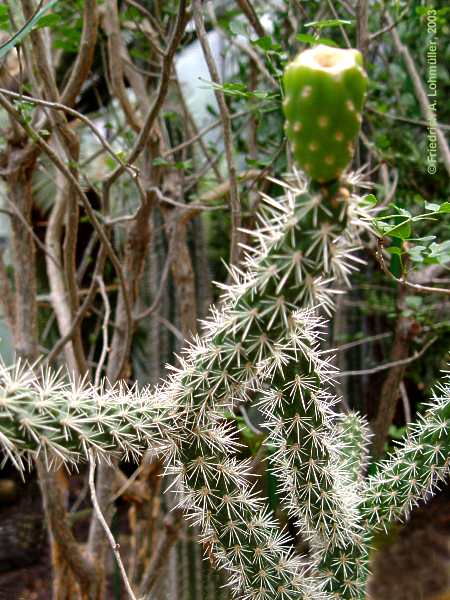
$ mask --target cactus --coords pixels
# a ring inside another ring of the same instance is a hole
[[[349,144],[358,130],[365,83],[357,53],[318,47],[301,55],[286,72],[288,134],[294,142],[304,136],[304,146],[294,149],[297,160],[314,180],[307,189],[296,171],[284,185],[284,194],[278,201],[264,195],[265,206],[254,246],[248,249],[243,269],[231,268],[234,284],[225,287],[222,303],[205,323],[205,334],[186,349],[171,377],[153,392],[123,385],[95,387],[74,382],[62,383],[60,374],[43,373],[39,380],[29,368],[0,369],[0,442],[6,455],[21,469],[29,457],[41,452],[49,463],[76,462],[93,454],[107,461],[112,454],[136,459],[148,448],[165,454],[175,487],[192,523],[199,528],[206,553],[229,572],[229,584],[237,596],[245,600],[318,600],[361,598],[364,593],[371,534],[390,520],[401,516],[443,476],[447,469],[448,444],[445,439],[450,401],[450,387],[443,386],[430,411],[413,429],[409,439],[388,462],[382,463],[376,475],[364,479],[367,427],[358,416],[338,417],[333,411],[334,397],[328,390],[333,371],[318,349],[324,321],[317,314],[319,306],[329,313],[333,310],[333,283],[346,284],[359,259],[355,256],[360,229],[369,221],[363,203],[340,177],[352,156],[340,147],[339,131]],[[239,444],[234,423],[223,416],[239,403],[254,400],[265,417],[271,464],[283,503],[312,547],[309,558],[294,556],[287,533],[281,530],[251,482],[250,463],[236,456]],[[335,103],[352,113],[342,118],[338,132]],[[326,139],[330,154],[321,152]],[[298,98],[300,115],[292,101]]]
[[[298,164],[314,181],[325,182],[338,179],[351,161],[354,151],[354,141],[361,124],[361,114],[366,88],[367,78],[362,65],[362,56],[359,51],[352,49],[337,49],[322,45],[302,52],[286,67],[284,75],[285,97],[283,105],[286,122],[286,133],[292,145],[293,153]]]
[[[104,384],[98,389],[84,381],[78,381],[63,376],[62,372],[40,371],[40,377],[24,363],[19,362],[11,368],[0,367],[0,445],[4,454],[21,471],[32,457],[40,455],[51,465],[58,466],[63,463],[74,464],[89,457],[91,452],[100,460],[109,461],[115,456],[137,460],[147,450],[164,451],[170,455],[170,439],[163,431],[169,422],[170,406],[159,406],[157,398],[134,386],[130,389],[122,382],[113,387]]]
[[[450,463],[450,379],[448,375],[434,388],[432,399],[426,412],[418,418],[417,422],[409,426],[407,436],[390,458],[380,463],[377,473],[369,477],[362,510],[368,528],[372,531],[387,529],[388,524],[394,520],[403,518],[408,515],[412,507],[428,496],[447,475]]]
[[[179,477],[183,505],[190,508],[194,521],[202,526],[204,542],[233,573],[232,584],[249,595],[275,585],[287,597],[320,596],[320,582],[300,575],[304,569],[298,559],[290,558],[286,538],[255,496],[246,476],[248,465],[230,457],[236,441],[221,417],[224,410],[264,378],[272,379],[272,385],[279,381],[288,362],[304,356],[301,367],[306,394],[310,393],[307,382],[323,375],[313,371],[323,364],[315,354],[315,328],[320,323],[310,310],[296,311],[295,302],[308,305],[321,301],[331,310],[332,300],[321,273],[347,278],[352,266],[354,244],[350,230],[358,223],[357,198],[342,190],[324,197],[320,193],[308,194],[299,179],[296,186],[288,186],[280,204],[266,197],[269,213],[257,235],[261,245],[247,261],[248,273],[227,291],[223,307],[208,324],[210,334],[189,349],[183,367],[157,395],[162,400],[155,403],[142,394],[141,404],[134,410],[129,391],[122,388],[121,395],[110,389],[103,404],[100,394],[91,391],[95,401],[89,411],[83,399],[70,403],[68,411],[75,410],[74,433],[67,434],[67,414],[60,418],[68,395],[34,392],[34,397],[25,399],[27,381],[5,386],[7,419],[0,422],[5,434],[10,420],[19,420],[26,404],[35,422],[31,429],[16,428],[8,437],[14,440],[17,455],[34,445],[46,450],[54,443],[58,454],[62,454],[63,439],[69,444],[63,456],[77,460],[76,447],[80,440],[101,455],[106,448],[117,448],[118,435],[111,439],[110,430],[117,432],[116,416],[127,435],[125,448],[131,456],[139,454],[145,445],[129,424],[131,411],[133,427],[152,418],[148,411],[156,407],[157,422],[149,426],[148,435],[154,435],[158,446],[162,446],[162,428],[170,440],[176,464],[169,469]],[[337,533],[348,512],[345,499],[335,481],[333,470],[337,465],[337,451],[331,445],[323,444],[318,448],[325,456],[316,458],[323,469],[323,485],[329,489],[330,500],[336,507],[332,512],[340,520],[333,528]],[[323,519],[322,511],[314,509],[312,515],[306,515],[310,532],[315,530],[315,519]],[[329,426],[325,415],[318,411],[318,421],[323,420],[323,434],[325,438]],[[161,417],[158,411],[161,405],[172,407],[171,414]],[[38,445],[39,434],[48,434],[44,445]],[[83,439],[77,431],[87,422]],[[117,400],[124,412],[112,407]],[[96,429],[105,417],[107,426]],[[287,334],[291,344],[283,350]],[[279,302],[281,289],[285,292],[283,302]],[[236,542],[242,550],[237,556]]]

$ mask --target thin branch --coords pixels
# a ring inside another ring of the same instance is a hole
[[[60,338],[53,348],[45,358],[45,362],[49,364],[57,357],[64,347],[71,339],[77,327],[81,322],[83,318],[93,301],[97,290],[97,276],[103,269],[104,262],[106,257],[106,253],[104,247],[102,246],[97,258],[97,262],[94,275],[88,292],[83,303],[80,307],[72,321],[70,328],[65,335]]]
[[[411,408],[405,384],[403,380],[400,384],[400,391],[404,413],[405,423],[408,424],[412,421]]]
[[[117,273],[124,296],[126,314],[130,327],[132,323],[132,317],[131,308],[127,292],[127,288],[122,269],[121,264],[108,238],[104,229],[98,220],[85,193],[69,168],[63,163],[59,157],[37,131],[34,131],[22,116],[4,96],[0,94],[0,104],[16,121],[20,123],[30,137],[45,153],[60,171],[65,175],[67,179],[73,186],[85,209],[87,214],[103,245]]]
[[[76,57],[75,62],[68,81],[62,93],[61,100],[63,104],[73,104],[81,90],[84,83],[88,76],[93,61],[95,48],[97,37],[98,21],[97,4],[96,0],[85,0],[83,11],[83,26],[79,48]]]
[[[398,52],[403,58],[408,72],[412,81],[415,92],[423,117],[428,123],[430,127],[435,127],[442,158],[446,169],[450,176],[450,150],[445,136],[436,121],[436,115],[431,109],[427,94],[418,72],[416,68],[415,63],[407,47],[402,43],[395,26],[393,26],[391,32],[394,44]],[[389,25],[394,25],[389,13],[387,19]]]
[[[98,387],[100,381],[102,369],[109,351],[108,330],[111,313],[111,308],[107,293],[103,279],[99,274],[97,278],[100,293],[102,297],[105,308],[105,312],[102,326],[103,338],[103,343],[101,355],[96,369],[94,381],[94,386]]]
[[[164,521],[165,529],[165,533],[163,538],[160,542],[153,558],[146,569],[142,577],[139,593],[145,600],[149,600],[149,595],[163,569],[165,566],[171,549],[178,538],[180,529],[182,512],[181,509],[174,509],[172,513],[166,517]]]
[[[121,58],[123,41],[120,29],[117,0],[107,0],[103,12],[103,23],[107,38],[107,52],[108,56],[110,80],[113,94],[117,98],[122,109],[130,126],[138,133],[141,128],[141,123],[137,115],[137,112],[130,102],[125,84],[123,64]]]
[[[221,119],[218,119],[202,129],[195,135],[191,138],[172,148],[170,148],[162,153],[162,157],[166,157],[178,152],[191,145],[197,141],[205,135],[216,128],[222,125]],[[244,110],[231,114],[230,115],[230,119],[233,120],[240,117],[245,116],[251,112],[248,110]]]
[[[115,557],[121,574],[124,585],[131,600],[137,600],[131,587],[119,551],[119,545],[115,540],[111,531],[107,524],[105,519],[102,513],[97,499],[95,485],[95,469],[96,463],[92,452],[90,453],[89,470],[89,484],[92,502],[95,513],[103,528]]]
[[[357,46],[366,61],[370,37],[368,31],[368,0],[357,0],[356,7],[356,16],[357,38]]]
[[[55,484],[55,477],[54,473],[50,471],[41,459],[37,459],[36,463],[43,500],[47,515],[51,522],[50,525],[52,533],[56,541],[63,551],[63,555],[64,559],[70,567],[80,584],[82,591],[88,591],[92,593],[85,597],[95,597],[94,591],[96,587],[96,574],[93,564],[86,555],[84,555],[67,522],[65,506],[62,501],[62,494]]]
[[[167,94],[169,85],[173,59],[181,39],[190,16],[187,10],[187,4],[186,0],[180,0],[177,19],[168,47],[163,57],[161,74],[159,80],[159,84],[155,94],[155,98],[149,110],[145,119],[144,124],[130,152],[126,162],[128,166],[132,165],[137,159],[145,148],[149,137],[152,131]],[[103,184],[104,188],[103,194],[104,198],[108,196],[110,187],[124,171],[125,167],[121,165],[114,170]]]
[[[223,126],[224,142],[230,185],[231,227],[230,256],[230,263],[235,265],[239,263],[240,248],[239,244],[241,236],[240,232],[241,222],[241,213],[239,193],[236,176],[236,168],[233,151],[231,122],[229,113],[224,94],[219,88],[214,90],[218,104]],[[201,0],[193,0],[193,14],[198,38],[200,42],[212,81],[219,86],[222,84],[217,67],[212,54],[207,35],[204,23],[203,14],[203,9]]]
[[[375,255],[384,273],[391,279],[402,285],[403,285],[420,293],[437,293],[446,295],[450,296],[450,288],[431,287],[408,281],[406,278],[399,278],[394,275],[388,268],[385,262],[383,254],[383,240],[379,237],[377,242],[378,246]]]
[[[386,332],[371,336],[367,336],[367,337],[344,344],[335,347],[328,350],[323,351],[322,354],[326,354],[345,351],[354,347],[356,347],[373,341],[377,341],[392,336],[392,332]]]
[[[382,371],[394,367],[410,364],[420,358],[438,338],[437,335],[431,339],[422,347],[420,351],[416,352],[411,356],[407,358],[382,364],[372,368],[360,370],[350,371],[344,371],[333,375],[333,378],[339,379],[344,377],[351,376],[371,375]]]
[[[266,35],[266,32],[254,8],[252,3],[248,0],[236,0],[236,3],[240,8],[244,14],[258,36],[262,37]]]
[[[59,102],[52,102],[21,94],[2,88],[0,88],[0,93],[18,100],[31,103],[39,106],[43,106],[54,110],[63,111],[81,121],[90,128],[103,147],[113,159],[115,161],[129,171],[133,178],[135,177],[138,171],[135,167],[126,165],[117,153],[116,154],[111,146],[93,122],[87,117],[78,111]]]
[[[368,111],[381,117],[418,126],[425,127],[429,127],[429,122],[423,120],[411,118],[406,117],[398,115],[394,115],[390,113],[385,113],[380,111],[376,109],[368,102],[365,106]],[[450,125],[445,124],[440,122],[436,122],[438,127],[443,130],[450,130]]]
[[[10,329],[11,333],[14,338],[15,324],[15,315],[14,298],[9,279],[3,258],[4,248],[0,246],[0,280],[1,302],[3,309],[3,315]]]

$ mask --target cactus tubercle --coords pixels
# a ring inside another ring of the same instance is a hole
[[[323,183],[338,179],[351,161],[354,151],[354,142],[361,125],[361,114],[366,90],[367,78],[362,65],[362,55],[358,50],[333,48],[322,44],[302,52],[285,68],[284,76],[285,98],[283,102],[283,108],[286,119],[286,134],[291,143],[294,156],[298,164],[313,180]]]

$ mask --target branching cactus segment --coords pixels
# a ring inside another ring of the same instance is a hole
[[[315,181],[326,182],[339,178],[351,161],[354,151],[354,141],[360,127],[362,117],[361,113],[365,95],[367,78],[362,65],[362,54],[357,50],[332,48],[323,44],[302,52],[286,67],[284,76],[285,96],[283,105],[286,118],[286,133],[292,145],[294,156],[299,166]]]
[[[382,461],[376,474],[368,478],[366,494],[362,508],[367,527],[372,530],[387,529],[389,523],[396,519],[405,518],[413,507],[431,493],[448,474],[450,462],[450,377],[448,376],[434,388],[432,400],[425,414],[420,416],[417,422],[409,426],[407,437],[388,460]]]
[[[357,413],[339,414],[336,425],[337,429],[336,434],[342,446],[342,453],[345,463],[345,470],[350,473],[351,480],[358,483],[362,483],[364,479],[369,457],[369,441],[372,435],[366,418]]]
[[[0,446],[5,456],[21,471],[33,457],[42,456],[49,465],[76,464],[83,460],[88,460],[90,452],[99,459],[109,462],[114,457],[137,460],[146,450],[163,451],[169,456],[173,453],[173,437],[168,436],[166,431],[170,423],[171,405],[160,406],[158,399],[150,395],[146,389],[140,390],[134,385],[131,389],[122,383],[113,387],[105,385],[99,388],[64,377],[61,372],[42,371],[36,375],[33,369],[20,362],[10,369],[0,365]]]
[[[270,213],[255,236],[259,243],[249,250],[245,275],[234,272],[237,282],[226,289],[222,307],[206,325],[207,335],[189,349],[184,364],[164,391],[169,399],[176,398],[187,415],[180,438],[179,454],[175,467],[169,471],[177,476],[179,488],[184,489],[183,506],[189,507],[195,523],[202,527],[205,542],[234,575],[234,586],[246,598],[274,598],[307,597],[309,584],[292,574],[296,564],[286,560],[286,547],[249,486],[240,476],[247,471],[247,465],[238,461],[228,466],[234,441],[223,421],[222,413],[266,385],[271,389],[260,402],[274,435],[269,440],[279,458],[281,489],[304,534],[321,549],[358,535],[356,502],[344,470],[340,469],[340,448],[334,435],[332,399],[320,390],[328,377],[329,365],[320,358],[316,347],[321,324],[312,306],[320,302],[331,311],[333,302],[330,286],[335,277],[345,281],[357,262],[354,256],[356,233],[361,226],[360,199],[337,187],[309,194],[299,180],[285,185],[285,195],[280,203],[265,197]],[[299,502],[296,490],[304,490]],[[297,310],[298,303],[309,308]]]

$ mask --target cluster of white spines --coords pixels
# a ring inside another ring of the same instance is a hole
[[[266,509],[263,499],[257,494],[252,483],[251,464],[248,459],[240,459],[234,454],[239,449],[237,430],[232,422],[224,420],[223,413],[226,404],[225,397],[219,398],[219,408],[211,396],[207,398],[198,392],[199,377],[202,371],[197,353],[195,364],[189,359],[184,363],[183,368],[160,393],[162,397],[175,398],[184,414],[183,424],[175,423],[174,432],[177,437],[177,448],[172,465],[166,470],[174,479],[174,488],[178,493],[180,506],[187,510],[191,522],[200,528],[202,541],[207,553],[229,572],[229,584],[238,598],[265,600],[292,600],[296,599],[327,600],[327,596],[321,589],[321,583],[308,572],[308,568],[300,559],[293,556],[288,537]],[[229,393],[225,394],[231,404],[234,398],[232,391],[234,379],[229,375],[222,382]],[[209,361],[209,352],[203,352],[204,359]]]
[[[365,475],[365,470],[368,465],[369,455],[369,444],[372,434],[366,418],[358,413],[352,412],[348,413],[342,413],[338,415],[336,423],[336,434],[341,444],[343,458],[344,458],[346,471],[350,474],[351,480],[363,486]]]
[[[129,387],[122,383],[112,386],[105,384],[96,388],[85,381],[63,376],[61,371],[40,370],[19,361],[16,365],[10,368],[0,365],[0,447],[3,451],[5,458],[9,458],[18,469],[23,469],[32,457],[42,456],[49,465],[58,466],[63,463],[75,464],[93,454],[97,459],[110,461],[113,456],[136,460],[147,450],[173,452],[173,443],[165,432],[169,420],[170,405],[161,406],[158,399],[144,390],[139,391],[136,386]]]
[[[354,223],[350,215],[357,201],[344,191],[328,199],[318,194],[306,194],[301,182],[288,186],[280,202],[267,198],[261,229],[254,235],[259,243],[248,253],[244,272],[233,269],[235,284],[226,288],[222,307],[212,313],[203,338],[190,346],[181,361],[181,366],[168,383],[153,396],[121,387],[97,391],[81,385],[69,399],[66,393],[50,394],[53,410],[33,407],[38,392],[34,381],[23,386],[29,397],[32,388],[31,412],[35,423],[26,436],[31,448],[43,453],[50,445],[53,455],[77,460],[92,449],[105,458],[113,450],[136,457],[151,443],[159,448],[166,444],[172,459],[170,469],[181,492],[181,503],[190,510],[193,522],[201,526],[205,544],[232,573],[231,582],[239,597],[264,599],[325,598],[319,579],[305,574],[302,563],[292,558],[285,534],[281,534],[249,482],[248,464],[232,456],[237,448],[235,425],[223,419],[224,412],[268,384],[272,390],[259,399],[269,425],[273,422],[274,463],[285,505],[317,549],[317,564],[323,554],[345,546],[358,535],[354,499],[343,464],[333,422],[333,398],[322,390],[329,377],[329,365],[321,359],[317,347],[320,322],[311,309],[297,310],[298,305],[310,307],[320,303],[329,311],[333,306],[330,284],[336,276],[345,281],[355,262]],[[18,424],[20,413],[9,408],[2,416]],[[16,450],[9,455],[17,457],[23,449],[16,439]],[[307,439],[308,451],[299,449]]]
[[[367,481],[367,489],[363,507],[363,514],[370,529],[386,529],[388,524],[393,520],[405,518],[413,507],[433,492],[448,473],[450,462],[450,381],[447,375],[444,380],[435,386],[432,398],[427,411],[418,417],[418,421],[408,426],[407,438],[398,446],[389,459],[382,461],[376,474],[369,477]]]
[[[297,311],[297,306],[313,307],[319,302],[330,311],[333,305],[330,284],[336,276],[345,280],[353,267],[355,246],[354,235],[355,224],[349,216],[350,207],[357,200],[341,190],[335,197],[324,198],[321,193],[309,194],[301,187],[284,184],[286,189],[280,203],[266,197],[266,212],[260,229],[254,234],[258,243],[248,251],[244,273],[233,268],[234,285],[226,286],[222,306],[205,325],[206,334],[203,339],[189,348],[184,363],[165,392],[171,399],[176,398],[183,408],[189,407],[191,415],[183,426],[186,436],[180,447],[176,473],[184,493],[184,504],[191,507],[194,521],[203,527],[208,541],[217,551],[234,575],[232,580],[246,597],[288,598],[284,585],[275,585],[278,570],[272,570],[272,577],[268,577],[266,568],[257,567],[265,554],[248,531],[249,516],[260,511],[253,493],[250,500],[242,494],[243,481],[232,494],[228,485],[236,486],[238,480],[228,481],[222,488],[217,484],[224,477],[222,460],[231,453],[232,441],[228,439],[223,445],[223,455],[219,460],[222,412],[268,387],[258,401],[265,414],[270,435],[269,443],[274,449],[274,464],[285,506],[296,519],[306,537],[323,553],[338,545],[342,546],[358,536],[356,499],[342,462],[334,425],[333,398],[322,389],[329,379],[329,364],[321,359],[317,347],[321,323],[312,307]],[[224,527],[224,511],[228,524],[229,514],[235,515],[226,529],[239,534],[239,540],[219,536],[217,530]],[[265,547],[279,550],[279,544],[272,545],[277,528],[266,528]],[[219,433],[211,448],[212,431],[201,432],[206,423],[215,423]],[[218,461],[221,466],[221,476],[216,471]],[[245,466],[238,465],[237,472],[245,471]],[[297,417],[289,413],[297,406]],[[240,563],[243,557],[247,557],[245,567]],[[321,555],[317,554],[316,564],[320,564]]]

